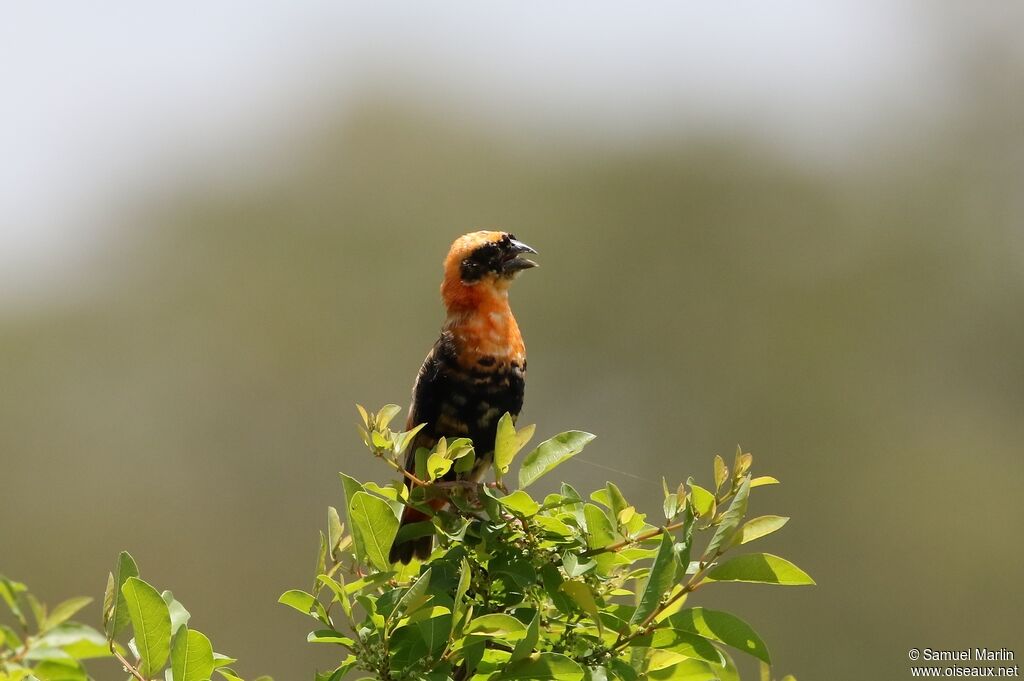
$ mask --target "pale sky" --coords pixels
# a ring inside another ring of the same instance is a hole
[[[430,107],[432,91],[456,96],[464,113],[510,127],[576,135],[596,143],[627,144],[654,133],[748,128],[797,154],[840,159],[865,132],[893,119],[920,116],[945,95],[938,47],[915,5],[857,0],[831,2],[605,3],[244,2],[237,0],[212,3],[6,3],[0,16],[0,300],[45,285],[49,276],[101,242],[105,220],[117,207],[160,186],[161,179],[225,156],[260,159],[329,111],[341,109],[369,84],[389,83]]]

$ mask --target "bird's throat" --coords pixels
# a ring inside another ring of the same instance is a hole
[[[516,364],[522,366],[525,361],[525,348],[519,328],[509,305],[507,291],[496,291],[491,295],[482,296],[472,308],[449,309],[445,330],[451,332],[460,352],[460,362],[467,365],[486,364],[491,357],[497,364]]]

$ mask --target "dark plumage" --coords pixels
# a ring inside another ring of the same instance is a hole
[[[468,437],[474,441],[476,460],[472,471],[465,475],[450,470],[445,479],[478,480],[490,465],[498,420],[507,411],[515,419],[521,410],[524,396],[526,364],[525,348],[515,319],[508,304],[508,287],[517,272],[536,265],[520,255],[536,252],[507,233],[485,231],[464,235],[453,244],[445,263],[445,276],[441,291],[448,315],[441,333],[420,369],[414,387],[407,428],[426,423],[407,449],[405,468],[412,473],[415,469],[415,452],[419,447],[432,448],[440,438]],[[414,556],[424,560],[430,553],[433,538],[427,536],[392,545],[390,556],[392,562],[408,563]],[[407,506],[402,519],[403,525],[424,520],[429,516]],[[434,509],[444,507],[443,499],[432,502]]]

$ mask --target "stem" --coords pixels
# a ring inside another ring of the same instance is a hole
[[[381,455],[380,457],[389,465],[401,473],[414,484],[421,486],[425,486],[430,484],[421,480],[413,474],[407,471],[404,467],[397,464],[397,462],[386,456]]]
[[[697,572],[677,594],[669,599],[662,605],[653,612],[642,622],[641,627],[646,630],[662,612],[681,598],[695,590],[700,586],[701,581],[706,573],[710,563]]]
[[[626,646],[633,640],[650,632],[654,627],[654,621],[659,615],[681,598],[694,591],[703,584],[703,579],[713,563],[720,555],[722,551],[717,551],[709,560],[701,562],[701,568],[689,579],[680,592],[669,599],[644,619],[637,631],[625,637],[621,636],[609,650],[610,653],[616,653]]]
[[[122,665],[129,673],[139,681],[148,681],[121,653],[117,651],[113,642],[111,640],[110,647],[111,653]]]
[[[20,664],[22,662],[29,652],[33,641],[33,637],[27,636],[24,641],[21,649],[16,651],[12,650],[0,657],[0,663],[7,664],[8,662],[14,664]]]
[[[636,631],[626,636],[620,635],[613,645],[608,649],[608,653],[614,655],[625,647],[633,640],[650,632],[654,627],[654,623],[658,616],[680,599],[702,586],[704,578],[713,564],[723,553],[723,547],[719,547],[710,557],[703,556],[699,563],[700,567],[697,571],[687,582],[680,591],[658,607],[644,619]],[[595,549],[585,552],[584,556],[597,554],[608,551],[617,551],[624,547],[682,527],[684,523],[678,523],[647,532],[632,539],[617,543],[601,549]],[[730,489],[722,498],[716,500],[716,505],[724,503],[734,495],[736,490]]]
[[[607,552],[616,552],[631,545],[645,541],[649,539],[657,537],[667,532],[671,532],[684,526],[684,522],[679,522],[643,533],[633,538],[624,540],[604,547],[590,549],[582,553],[580,557],[588,557],[601,554]]]
[[[640,534],[635,537],[628,539],[603,547],[590,549],[582,553],[580,557],[588,557],[601,554],[607,552],[617,552],[624,548],[659,536],[667,532],[671,532],[684,526],[684,522],[678,522]],[[716,500],[716,507],[726,503],[735,494],[735,490],[730,489],[725,495]]]

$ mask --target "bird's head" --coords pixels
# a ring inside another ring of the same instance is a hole
[[[441,289],[443,298],[449,309],[471,308],[492,297],[504,297],[511,282],[519,272],[537,266],[537,263],[523,256],[528,253],[537,253],[534,249],[518,240],[511,234],[499,231],[478,231],[460,236],[452,245],[445,262],[445,274]]]

